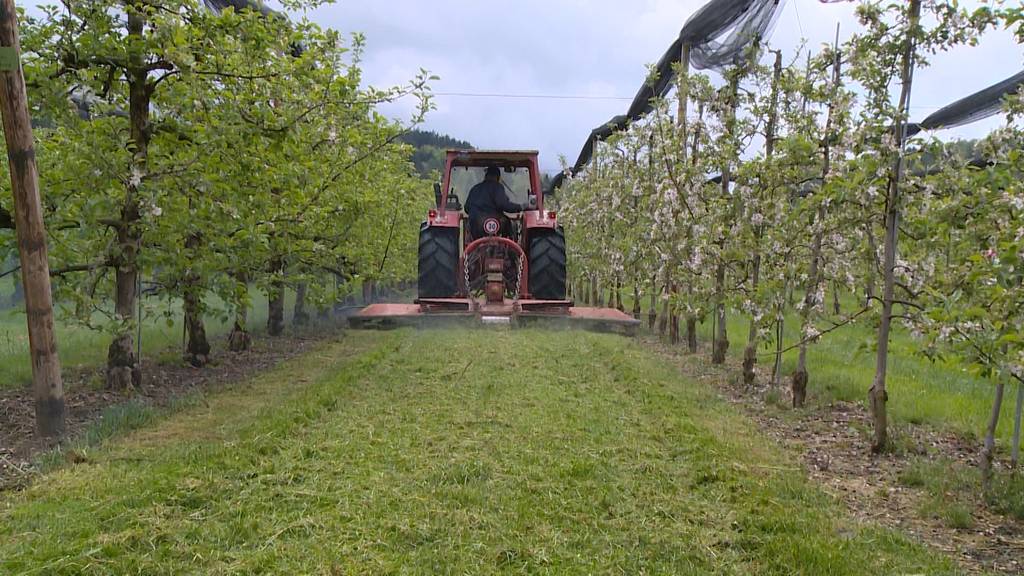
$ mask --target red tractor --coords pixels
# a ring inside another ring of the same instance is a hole
[[[406,324],[423,324],[424,320],[477,319],[486,324],[520,324],[535,320],[572,322],[591,328],[633,333],[640,322],[617,310],[575,307],[572,301],[566,298],[566,242],[555,212],[545,208],[536,151],[451,151],[447,152],[443,182],[435,187],[436,207],[431,209],[420,229],[417,298],[414,304],[376,304],[369,306],[349,320],[356,326],[392,326]],[[487,170],[501,172],[500,183],[510,203],[526,207],[521,213],[494,214],[472,224],[464,210],[471,188],[484,181]]]

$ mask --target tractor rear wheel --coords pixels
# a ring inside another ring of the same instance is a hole
[[[534,299],[545,300],[564,300],[566,296],[566,247],[563,229],[559,227],[554,230],[530,230],[529,260],[529,291]]]
[[[418,297],[423,298],[450,298],[458,295],[459,232],[457,228],[432,227],[425,223],[421,226],[418,253]]]

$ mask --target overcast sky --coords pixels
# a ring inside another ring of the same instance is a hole
[[[381,87],[405,83],[422,67],[441,77],[433,85],[438,109],[431,113],[424,127],[469,141],[477,147],[540,149],[544,169],[557,170],[559,154],[573,162],[590,130],[624,111],[646,77],[646,66],[655,62],[677,36],[684,23],[706,0],[339,0],[308,15],[314,21],[343,32],[362,32],[368,41],[363,66],[366,83]],[[942,106],[1022,70],[1024,50],[1007,30],[987,33],[978,47],[964,47],[931,58],[931,66],[915,75],[913,114],[916,121]],[[844,39],[858,30],[853,2],[823,4],[816,0],[787,0],[770,42],[783,50],[785,61],[790,62],[803,41],[812,47],[831,42],[838,22]],[[943,137],[978,137],[1000,123],[996,118],[939,134]],[[384,112],[397,118],[408,118],[413,101],[385,107]],[[511,96],[581,96],[589,98],[524,98]],[[501,94],[505,97],[460,96],[454,94]],[[55,0],[27,0],[28,5],[51,3]],[[981,2],[966,0],[960,4],[971,7]]]
[[[573,161],[590,130],[625,110],[646,76],[646,66],[656,61],[676,37],[684,23],[706,0],[340,0],[309,15],[316,22],[345,32],[360,31],[368,38],[363,70],[367,83],[382,86],[405,82],[422,66],[441,78],[433,84],[437,106],[425,126],[487,148],[539,148],[545,169],[557,168],[560,153]],[[914,117],[920,119],[941,106],[1021,70],[1024,52],[1008,31],[990,32],[977,48],[964,48],[932,58],[932,66],[915,76]],[[858,30],[853,3],[823,4],[816,0],[788,0],[770,42],[783,50],[786,61],[792,59],[804,38],[811,47],[830,42],[840,22],[844,39]],[[446,95],[451,93],[612,97],[623,99],[492,98]],[[999,123],[993,120],[952,131],[950,135],[977,136]],[[390,115],[407,115],[407,105],[387,107]]]

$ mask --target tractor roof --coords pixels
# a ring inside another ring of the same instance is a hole
[[[471,165],[479,163],[484,164],[495,162],[520,162],[532,160],[536,160],[539,152],[535,150],[461,150],[449,149],[446,154],[450,157],[454,157],[454,163],[457,165]]]

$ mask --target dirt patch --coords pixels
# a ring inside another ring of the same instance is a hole
[[[106,409],[128,402],[140,402],[147,406],[166,407],[176,400],[196,392],[205,393],[236,384],[308,351],[319,342],[340,333],[343,324],[331,324],[287,334],[276,338],[264,336],[256,337],[250,350],[243,352],[228,352],[226,342],[216,342],[212,363],[203,368],[194,368],[184,362],[152,362],[144,364],[142,386],[128,394],[102,388],[103,372],[101,368],[65,374],[65,397],[68,433],[66,443],[71,443],[92,425],[100,420]],[[0,392],[0,490],[18,486],[33,473],[34,462],[39,454],[55,447],[56,443],[37,438],[35,434],[34,402],[30,388]]]
[[[898,450],[881,455],[870,454],[868,433],[871,429],[870,414],[863,404],[843,402],[799,410],[785,408],[791,401],[788,388],[772,388],[766,385],[770,375],[759,370],[755,385],[745,386],[738,366],[716,367],[710,365],[703,350],[700,355],[685,356],[653,341],[648,342],[679,363],[684,374],[719,388],[730,403],[738,406],[758,424],[763,432],[780,444],[800,454],[808,475],[841,500],[855,517],[904,532],[956,559],[967,574],[994,572],[1017,575],[1024,572],[1024,523],[993,512],[979,497],[972,507],[973,526],[954,529],[940,520],[919,513],[929,496],[923,489],[905,486],[899,479],[916,461],[923,459],[947,461],[967,467],[975,466],[979,445],[949,432],[934,430],[924,426],[901,426],[892,433]]]

